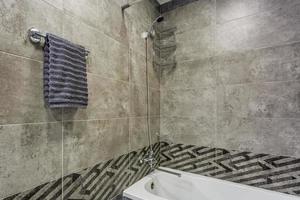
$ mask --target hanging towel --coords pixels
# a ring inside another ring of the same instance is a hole
[[[79,45],[74,44],[64,39],[59,37],[52,34],[47,34],[44,49],[44,95],[45,101],[47,106],[51,108],[68,107],[78,108],[79,107],[86,107],[88,103],[88,90],[86,68],[86,52],[85,48]]]

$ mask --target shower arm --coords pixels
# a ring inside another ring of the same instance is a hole
[[[134,1],[130,3],[125,4],[121,6],[122,11],[123,11],[128,8],[144,0],[137,0],[135,1]]]

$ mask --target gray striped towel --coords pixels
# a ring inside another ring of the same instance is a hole
[[[86,68],[86,52],[85,48],[79,45],[74,44],[66,40],[52,34],[47,34],[45,43],[44,52],[44,96],[46,104],[49,108],[70,107],[76,108],[79,107],[86,107],[88,103],[88,90]]]

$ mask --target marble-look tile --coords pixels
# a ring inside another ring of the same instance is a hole
[[[233,114],[229,113],[220,113],[218,117],[217,126],[217,136],[218,140],[216,140],[215,145],[218,147],[236,150],[243,150],[255,152],[260,153],[271,153],[275,155],[297,156],[299,154],[299,150],[297,147],[300,139],[297,135],[299,132],[300,126],[299,119],[293,119],[289,118],[285,119],[281,118],[253,118],[239,117]]]
[[[61,173],[62,163],[61,165],[62,146],[61,129],[62,131],[61,123],[46,123],[44,124],[14,125],[0,126],[0,150],[0,198],[27,190],[38,185],[61,177]]]
[[[120,6],[127,4],[129,1],[130,0],[113,0],[114,2]]]
[[[182,62],[185,60],[193,60],[207,58],[212,56],[214,51],[214,30],[213,26],[207,26],[207,27],[189,30],[184,32],[176,33],[175,38],[176,36],[176,44],[177,42],[176,51],[176,60]]]
[[[145,56],[131,49],[130,50],[130,82],[134,84],[145,85],[146,85],[146,71]],[[148,67],[150,67],[149,65]]]
[[[151,61],[148,61],[148,72],[149,82],[149,86],[153,88],[158,89],[160,88],[160,70],[159,66],[155,65],[153,61],[152,63],[152,59]]]
[[[108,36],[100,33],[97,38],[97,44],[100,49],[99,53],[96,56],[96,65],[95,65],[89,68],[91,73],[100,74],[111,78],[128,82],[129,80],[129,51],[128,46],[127,46]]]
[[[230,85],[222,86],[218,87],[217,94],[218,108],[218,112],[235,113],[236,115],[245,117],[250,116],[254,117],[281,118],[300,118],[299,99],[299,95],[300,81],[291,82],[278,82],[262,83],[252,84]]]
[[[300,53],[299,48],[300,47],[299,42],[291,45],[285,45],[276,47],[272,47],[258,50],[253,50],[241,52],[228,52],[222,55],[218,56],[214,58],[214,64],[218,70],[218,84],[232,84],[254,82],[286,81],[295,80],[300,80],[300,62],[298,57]]]
[[[216,97],[216,93],[215,89],[207,88],[200,88],[196,89],[191,89],[169,90],[163,90],[161,93],[161,116],[167,116],[165,117],[175,116],[179,117],[179,116],[183,117],[188,116],[196,116],[200,117],[204,116],[214,116],[215,111]]]
[[[225,148],[234,150],[238,150],[253,151],[257,147],[261,146],[263,141],[258,138],[257,134],[256,121],[254,118],[240,117],[234,113],[226,113],[218,113],[217,122],[217,128],[216,137],[219,139],[215,141],[215,146],[221,148]]]
[[[130,17],[134,22],[136,24],[141,24],[146,26],[150,26],[153,21],[159,14],[155,7],[154,6],[151,2],[152,1],[141,1],[137,3],[130,7],[125,10],[125,15]],[[129,2],[133,3],[134,2],[133,0],[129,0]]]
[[[300,41],[300,36],[299,31],[300,17],[299,13],[300,7],[300,3],[295,5],[291,4],[288,4],[278,9],[260,13],[257,15],[247,17],[236,20],[217,26],[216,35],[216,43],[215,43],[217,52],[221,53],[225,51],[232,50],[237,51],[245,49],[253,49],[273,46]]]
[[[203,27],[211,25],[213,23],[215,16],[215,4],[213,0],[203,0],[199,1],[196,1],[188,4],[166,13],[165,16],[167,21],[177,27],[178,31],[187,31],[196,27]]]
[[[253,15],[258,13],[272,10],[280,8],[287,5],[294,5],[300,2],[296,0],[288,0],[284,1],[280,0],[250,0],[252,1],[244,0],[217,0],[216,2],[217,14],[217,22],[220,23],[225,23],[232,20]]]
[[[150,89],[149,101],[150,105],[150,115],[153,116],[159,116],[160,114],[160,90],[152,89]]]
[[[130,147],[130,151],[137,150],[149,145],[149,142],[147,130],[147,117],[133,117],[129,119],[130,123],[129,143]],[[159,139],[159,131],[160,127],[159,118],[157,118],[151,117],[150,119],[149,130],[151,134],[151,138],[152,144],[156,143]]]
[[[62,35],[62,11],[54,7],[43,1],[39,0],[23,0],[25,1],[12,0],[8,1],[4,0],[0,0],[0,11],[1,15],[0,22],[0,50],[14,54],[24,56],[38,60],[43,60],[43,53],[41,45],[33,45],[27,37],[27,30],[31,27],[35,26],[44,32],[50,32],[58,35]],[[51,20],[49,20],[49,16],[51,16]]]
[[[57,8],[61,10],[63,10],[63,1],[65,0],[42,0]]]
[[[119,119],[99,120],[80,121],[76,121],[64,122],[64,127],[63,131],[64,139],[64,175],[84,168],[89,167],[97,163],[116,157],[125,153],[129,150],[128,146],[129,142],[129,122],[128,118],[123,118]]]
[[[263,118],[256,118],[257,124],[258,138],[263,144],[256,147],[252,149],[257,152],[271,153],[277,155],[291,156],[295,157],[299,156],[300,151],[298,146],[300,141],[299,135],[300,131],[300,119],[292,119],[286,118],[288,119],[276,118],[271,119]]]
[[[130,88],[130,116],[136,117],[139,116],[146,116],[147,114],[147,89],[145,86],[131,85]],[[160,115],[160,91],[155,89],[150,88],[149,91],[149,102],[150,106],[149,107],[150,115],[152,116],[156,116]]]
[[[221,56],[214,57],[214,65],[217,70],[217,83],[220,84],[232,84],[247,83],[252,82],[255,80],[254,76],[254,72],[255,71],[251,70],[259,66],[259,55],[255,54],[252,50],[247,52],[230,52]]]
[[[79,44],[83,46],[90,51],[90,52],[87,58],[87,71],[91,73],[99,74],[99,65],[99,59],[101,51],[101,49],[98,44],[99,37],[103,37],[104,34],[99,32],[97,29],[89,25],[82,21],[79,17],[72,15],[68,12],[64,14],[63,23],[63,37],[75,43]]]
[[[135,116],[133,117],[142,116],[146,116],[147,114],[147,103],[146,105],[147,97],[147,89],[145,86],[131,85],[130,86],[130,116]]]
[[[142,85],[146,86],[146,59],[144,55],[137,52],[131,49],[130,50],[130,82],[135,84]],[[160,88],[160,73],[159,68],[156,67],[153,63],[151,59],[148,59],[147,66],[148,68],[149,86],[150,87],[158,89]]]
[[[160,132],[160,141],[166,141],[175,143],[186,144],[192,144],[202,146],[213,146],[217,138],[215,138],[215,119],[209,116],[195,117],[191,118],[183,117],[163,117],[160,119],[161,123]]]
[[[243,85],[228,85],[218,86],[217,91],[217,111],[218,115],[223,112],[228,113],[233,113],[238,116],[246,117],[249,116],[249,108],[248,106],[250,101],[251,87],[248,83]]]
[[[129,112],[129,86],[127,83],[113,80],[90,74],[88,74],[89,96],[89,100],[88,105],[86,109],[74,109],[72,108],[68,109],[64,109],[63,116],[63,120],[74,120],[97,119],[106,119],[118,117],[124,117],[128,116]]]
[[[295,82],[282,82],[259,84],[255,84],[252,86],[249,104],[249,111],[252,116],[274,118],[272,117],[287,118],[300,118],[300,103],[299,105],[300,99],[300,80]]]
[[[124,16],[122,13],[121,7],[115,1],[107,0],[99,0],[99,13],[98,26],[100,30],[104,32],[108,35],[125,44],[128,44],[128,38],[127,33],[128,33],[125,21]]]
[[[43,76],[42,63],[40,62],[29,59],[25,59],[20,57],[4,53],[0,53],[0,66],[1,70],[0,77],[0,86],[1,84],[0,93],[0,124],[17,124],[39,122],[43,122],[61,120],[61,109],[47,109],[44,103],[43,86],[43,82],[42,78]]]
[[[177,65],[171,72],[169,72],[162,74],[161,84],[161,88],[164,89],[181,89],[188,88],[211,87],[215,87],[216,85],[216,73],[215,66],[211,60],[212,59],[204,59],[202,60],[195,60],[179,63]]]
[[[144,40],[141,36],[141,34],[146,31],[147,31],[148,28],[147,25],[139,24],[131,19],[130,17],[126,17],[126,21],[128,29],[129,48],[138,53],[145,56],[146,54],[145,52],[146,46],[145,38]],[[148,53],[149,57],[150,59],[150,55]]]
[[[77,1],[69,0],[64,0],[63,3],[64,10],[65,10],[71,13],[76,16],[80,17],[83,20],[88,24],[95,27],[98,27],[99,14],[101,14],[98,11],[98,0],[75,0]]]

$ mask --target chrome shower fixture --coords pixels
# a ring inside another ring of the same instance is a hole
[[[122,11],[123,11],[128,8],[135,4],[140,2],[144,0],[137,0],[130,3],[128,3],[126,4],[121,6]]]
[[[149,38],[153,38],[155,35],[154,25],[157,23],[159,23],[163,21],[164,19],[165,18],[161,15],[157,17],[152,23],[149,29],[148,30],[148,31],[142,33],[141,37],[145,39],[151,37]]]

